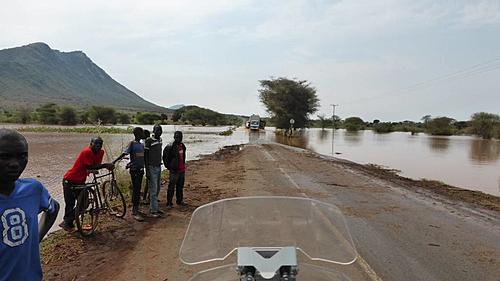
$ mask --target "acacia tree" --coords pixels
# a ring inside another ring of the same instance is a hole
[[[260,80],[260,85],[259,94],[260,100],[266,107],[268,113],[270,114],[271,120],[277,128],[288,128],[290,119],[295,119],[294,128],[303,128],[309,123],[309,114],[315,113],[319,105],[319,100],[316,94],[316,90],[310,83],[305,80],[292,80],[285,78],[278,78],[269,80]]]
[[[365,124],[363,120],[359,117],[349,117],[344,120],[344,125],[347,131],[356,131],[364,129]]]
[[[16,113],[16,121],[20,122],[23,124],[24,124],[28,123],[31,119],[32,109],[28,107],[24,107],[24,106],[18,109]]]
[[[58,113],[59,119],[59,123],[62,125],[75,125],[78,123],[77,116],[75,109],[69,106],[64,106],[62,107],[61,107]]]
[[[114,108],[98,106],[92,106],[89,111],[89,117],[91,121],[96,123],[100,121],[101,122],[105,124],[116,124],[117,119],[116,116],[116,112]]]
[[[484,112],[480,112],[472,115],[471,125],[473,133],[480,136],[484,139],[490,139],[495,136],[495,130],[500,130],[500,116],[496,114],[488,113]]]
[[[59,108],[56,104],[52,103],[48,103],[43,105],[36,109],[37,118],[40,123],[45,124],[57,124],[59,120],[58,119],[57,113]]]
[[[453,125],[453,124],[456,120],[452,118],[446,117],[436,117],[438,118],[433,118],[429,121],[426,124],[427,131],[432,135],[453,135],[454,130]]]

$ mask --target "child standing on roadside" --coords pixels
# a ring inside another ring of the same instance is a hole
[[[0,240],[0,281],[15,280],[42,280],[42,271],[40,262],[39,243],[55,222],[59,208],[59,203],[51,198],[46,188],[39,182],[33,179],[19,179],[28,162],[28,145],[25,137],[13,130],[5,129],[0,129],[0,232],[2,236]],[[39,223],[38,219],[38,213],[43,213]]]
[[[113,162],[116,162],[121,159],[126,155],[130,154],[130,161],[127,165],[130,173],[132,185],[132,202],[133,206],[132,211],[132,215],[135,220],[142,222],[144,219],[140,213],[140,194],[142,182],[144,174],[144,145],[140,142],[143,137],[144,133],[142,127],[136,127],[133,129],[134,139],[129,144],[122,154]]]

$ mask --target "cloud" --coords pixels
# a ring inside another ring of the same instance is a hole
[[[470,3],[466,5],[463,9],[463,23],[466,24],[485,25],[500,24],[500,3],[497,1],[482,1],[477,3]]]
[[[136,1],[114,0],[104,1],[27,0],[23,1],[5,1],[0,12],[0,49],[41,41],[63,51],[82,50],[114,78],[147,99],[163,105],[178,103],[197,103],[222,111],[244,113],[259,106],[257,94],[258,80],[283,76],[310,80],[316,87],[326,110],[332,101],[346,104],[350,101],[410,85],[498,56],[500,40],[496,34],[500,33],[499,2],[486,0],[471,1],[467,0],[440,1],[430,0],[341,0],[337,1],[321,0],[255,1],[250,0],[174,1]],[[485,76],[486,81],[474,80],[468,84],[469,89],[475,88],[474,83],[498,85],[493,78]],[[355,114],[372,110],[369,103],[357,103]],[[420,109],[401,106],[401,114]],[[410,104],[416,100],[409,98],[402,101]],[[439,90],[428,89],[429,96]],[[489,104],[496,104],[493,97]]]

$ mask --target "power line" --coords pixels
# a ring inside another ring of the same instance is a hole
[[[388,92],[375,95],[370,97],[361,98],[348,102],[343,103],[348,104],[356,103],[369,100],[378,99],[385,96],[392,96],[396,94],[405,94],[413,92],[413,91],[429,87],[442,82],[452,80],[459,78],[467,78],[476,75],[492,71],[500,68],[500,58],[496,58],[488,61],[477,64],[457,71],[424,81],[396,90]]]

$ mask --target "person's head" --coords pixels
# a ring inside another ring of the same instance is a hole
[[[14,130],[6,129],[0,129],[0,183],[11,183],[16,181],[20,177],[28,162],[28,144],[24,136]]]
[[[159,138],[162,134],[162,128],[160,124],[155,124],[153,127],[153,135],[156,137],[154,138]]]
[[[144,130],[140,127],[136,127],[133,129],[133,133],[136,141],[140,141],[139,140],[144,138]]]
[[[99,137],[95,137],[91,138],[90,146],[93,153],[97,153],[98,152],[102,149],[103,143],[103,142],[102,138],[98,136]]]
[[[174,134],[174,142],[177,143],[181,143],[183,138],[183,135],[181,131],[175,131]]]
[[[150,131],[146,129],[143,130],[144,134],[144,139],[146,139],[150,137]]]

